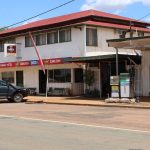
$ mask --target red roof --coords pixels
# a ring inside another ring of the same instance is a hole
[[[68,21],[78,20],[79,23],[83,21],[82,19],[87,17],[94,16],[107,18],[120,20],[125,21],[130,21],[146,25],[150,25],[150,24],[143,22],[136,21],[135,19],[128,18],[120,16],[107,13],[94,10],[86,10],[88,11],[84,11],[70,14],[56,17],[47,19],[41,20],[24,25],[13,28],[6,30],[0,32],[0,33],[1,36],[5,36],[10,34],[14,34],[19,32],[23,32],[35,29],[42,27],[53,25],[61,23],[64,23]],[[98,22],[100,23],[98,24],[102,24],[104,25],[105,23]],[[117,26],[121,26],[123,25],[119,25]],[[107,25],[109,24],[107,23],[106,23]]]

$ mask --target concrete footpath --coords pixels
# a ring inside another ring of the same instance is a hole
[[[79,97],[52,97],[36,96],[29,96],[25,99],[27,99],[26,103],[28,104],[37,103],[41,103],[54,104],[71,105],[75,105],[88,106],[111,107],[116,107],[133,108],[137,108],[150,109],[150,98],[142,98],[140,103],[106,103],[103,99],[95,98],[97,99],[93,98]]]

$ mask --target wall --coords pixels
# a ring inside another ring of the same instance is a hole
[[[115,54],[116,52],[115,48],[111,47],[108,47],[108,42],[107,44],[106,40],[111,39],[118,39],[119,37],[119,35],[116,29],[113,29],[101,27],[97,27],[98,33],[98,46],[87,46],[86,49],[86,56],[91,56],[102,55]],[[119,54],[128,54],[135,55],[135,52],[133,50],[125,49],[119,49]],[[146,33],[145,35],[150,35],[150,33]],[[126,36],[127,36],[128,38],[129,34],[128,32]],[[136,34],[133,35],[136,36]]]
[[[143,51],[142,54],[142,77],[143,81],[142,79],[143,85],[143,96],[149,96],[150,94],[149,95],[150,91],[150,52],[148,51]]]
[[[0,69],[0,79],[2,78],[1,75],[2,72],[15,71],[13,72],[19,71],[23,71],[24,81],[24,87],[31,88],[31,87],[35,87],[37,88],[37,92],[39,92],[39,70],[41,70],[41,67],[39,66],[35,66],[37,67],[26,67],[10,68],[6,68]],[[78,94],[80,91],[78,89],[83,86],[79,83],[79,84],[72,85],[74,84],[74,80],[72,78],[70,83],[48,83],[48,89],[49,87],[58,88],[70,88],[70,89],[74,87],[76,87],[73,90],[73,94],[78,95]],[[67,64],[53,65],[45,66],[45,68],[49,70],[52,69],[72,69],[73,71],[73,68],[82,68],[82,66],[80,65],[75,64],[71,63],[72,64]],[[14,75],[14,80],[15,80],[13,84],[14,85],[16,85],[16,72]],[[73,77],[73,73],[71,76]],[[72,71],[71,71],[72,73],[74,72]],[[83,93],[82,90],[81,93]]]
[[[71,42],[58,43],[54,44],[45,45],[37,46],[38,50],[40,54],[43,59],[57,58],[66,57],[79,57],[84,55],[84,36],[83,27],[81,30],[78,28],[72,28],[71,31],[72,33]],[[29,47],[25,48],[25,37],[21,36],[23,37],[17,37],[16,39],[16,43],[21,43],[21,52],[22,60],[20,61],[29,60],[36,60],[38,59],[34,47]],[[5,62],[11,62],[16,61],[16,58],[14,57],[4,57],[4,53],[2,52],[0,52],[0,63]]]

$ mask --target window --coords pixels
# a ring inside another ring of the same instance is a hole
[[[58,43],[58,31],[53,31],[49,33],[47,33],[47,44],[51,44]]]
[[[36,45],[45,45],[46,43],[46,33],[42,33],[35,35]]]
[[[89,28],[87,28],[86,31],[86,45],[89,46],[97,46],[98,45],[97,42],[97,38],[98,40],[97,35],[97,29]]]
[[[4,43],[2,42],[0,42],[0,52],[4,52]]]
[[[7,86],[7,85],[4,81],[0,81],[0,86]]]
[[[12,39],[8,39],[7,41],[4,42],[7,44],[15,44],[16,42],[15,38],[10,38]]]
[[[138,32],[138,37],[143,37],[144,36],[144,32]]]
[[[14,83],[14,72],[2,72],[2,80],[6,81],[10,83]]]
[[[25,39],[25,47],[32,47],[33,46],[31,38],[28,36],[26,36]]]
[[[65,30],[60,30],[59,33],[59,42],[67,42],[71,41],[71,29],[63,29]]]
[[[74,70],[75,78],[75,83],[82,83],[83,81],[83,69],[76,69]]]
[[[54,82],[54,70],[49,70],[48,73],[48,82]]]
[[[48,81],[51,82],[63,83],[67,82],[71,82],[71,70],[69,69],[57,69],[53,70],[49,70],[48,75]]]

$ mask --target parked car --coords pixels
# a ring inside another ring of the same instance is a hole
[[[1,80],[0,81],[0,98],[3,99],[8,99],[8,101],[13,102],[14,102],[18,103],[22,101],[24,97],[28,96],[29,90],[26,88],[18,87],[14,86],[11,84],[5,81]]]

